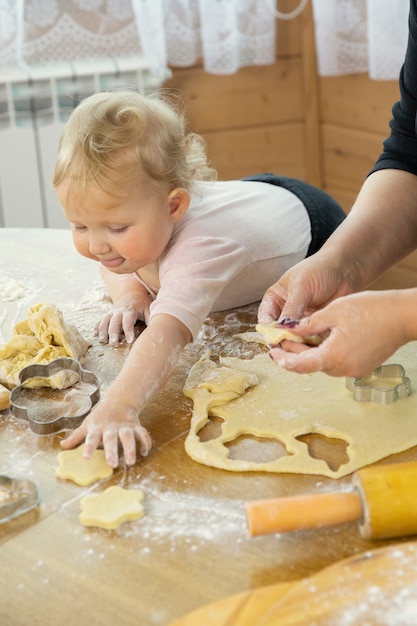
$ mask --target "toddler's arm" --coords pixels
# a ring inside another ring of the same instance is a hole
[[[132,347],[122,370],[107,390],[100,401],[79,427],[67,438],[61,442],[62,447],[67,449],[76,446],[85,439],[85,455],[88,459],[101,442],[104,447],[107,461],[113,468],[118,466],[118,443],[122,444],[126,465],[133,465],[136,460],[136,440],[140,445],[140,453],[145,456],[149,453],[152,443],[149,433],[140,425],[139,416],[148,402],[163,386],[170,376],[185,345],[191,341],[191,333],[181,322],[172,316],[164,314],[159,314],[154,316],[148,326],[139,336]]]

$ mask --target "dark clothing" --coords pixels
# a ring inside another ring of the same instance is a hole
[[[417,49],[417,0],[410,0],[409,29],[408,44],[404,63],[401,70],[399,79],[400,93],[400,101],[394,104],[392,111],[393,117],[390,123],[391,134],[384,142],[384,150],[376,162],[371,172],[383,169],[399,169],[417,175]]]
[[[300,180],[270,173],[266,173],[246,177],[242,180],[247,180],[264,182],[285,188],[293,193],[301,200],[305,207],[309,216],[311,225],[311,242],[306,256],[309,256],[317,252],[347,215],[335,200],[325,192],[307,183]]]

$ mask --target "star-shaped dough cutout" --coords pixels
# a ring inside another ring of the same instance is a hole
[[[100,449],[95,450],[91,458],[86,460],[83,456],[84,444],[74,449],[63,451],[58,454],[58,466],[54,474],[59,478],[71,480],[81,486],[87,486],[99,480],[110,477],[113,473],[113,468],[108,465],[105,458],[104,450]]]
[[[144,498],[143,492],[137,489],[132,489],[128,490],[118,486],[111,486],[100,494],[89,495],[81,499],[80,504],[81,512],[79,518],[81,523],[86,526],[92,526],[107,529],[114,529],[120,526],[124,522],[136,520],[143,516],[143,507],[142,503]]]

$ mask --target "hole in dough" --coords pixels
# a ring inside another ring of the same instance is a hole
[[[344,439],[338,438],[333,438],[317,433],[309,433],[309,434],[298,436],[296,439],[306,444],[308,448],[309,455],[313,458],[322,460],[326,462],[328,466],[332,471],[336,471],[343,465],[349,462],[350,460],[347,450],[349,444]]]
[[[201,442],[205,442],[216,439],[221,435],[221,428],[224,421],[223,419],[216,417],[210,417],[209,421],[199,430],[197,434]]]
[[[286,448],[279,440],[270,438],[261,438],[250,435],[242,435],[224,445],[229,449],[229,458],[233,460],[238,460],[258,462],[266,462],[273,461],[285,456],[290,456]]]

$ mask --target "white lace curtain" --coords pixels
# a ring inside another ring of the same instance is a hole
[[[144,54],[155,73],[164,73],[168,64],[175,66],[191,66],[201,57],[208,72],[224,74],[236,72],[241,66],[253,64],[269,64],[275,62],[275,26],[274,3],[270,0],[0,0],[0,66],[15,65],[36,65],[53,61],[72,61]]]
[[[201,57],[207,72],[229,75],[245,65],[274,63],[275,57],[275,5],[280,6],[278,0],[0,0],[0,67],[18,65],[29,66],[62,61],[71,62],[83,59],[100,59],[143,54],[151,65],[153,72],[164,76],[168,65],[183,67],[192,65]],[[368,72],[372,78],[397,79],[406,46],[409,0],[311,0],[314,13],[319,71],[321,75],[329,75]],[[305,0],[300,0],[299,7],[305,6]]]
[[[314,18],[317,55],[319,73],[324,76],[366,72],[374,79],[397,79],[401,65],[404,59],[408,33],[408,24],[409,0],[312,0]]]

